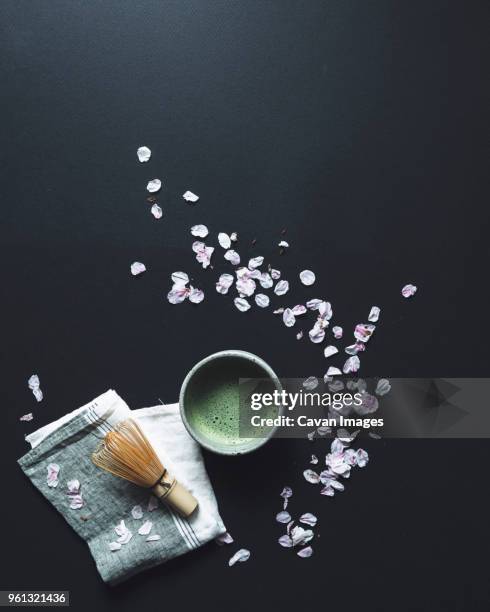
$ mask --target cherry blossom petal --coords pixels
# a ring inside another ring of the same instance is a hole
[[[300,550],[297,554],[299,557],[303,558],[307,558],[312,556],[313,552],[311,545]]]
[[[290,498],[293,494],[293,492],[291,488],[286,486],[287,487],[284,487],[280,495],[282,497],[285,499],[286,499]]]
[[[315,323],[314,327],[309,331],[309,336],[310,340],[314,343],[321,343],[324,339],[325,335],[325,331],[324,330],[321,326],[316,323]]]
[[[361,323],[355,326],[354,336],[358,341],[366,343],[370,338],[374,331],[377,326],[370,324]]]
[[[332,317],[333,313],[332,307],[330,303],[331,302],[323,301],[318,305],[319,318],[329,321]]]
[[[190,292],[190,289],[182,285],[176,284],[167,295],[167,298],[170,303],[175,305],[183,302],[188,296]]]
[[[241,549],[230,558],[228,562],[229,567],[231,567],[237,563],[238,562],[243,562],[247,561],[250,557],[250,551],[246,549]]]
[[[376,395],[381,396],[386,395],[391,389],[391,385],[388,379],[378,379],[377,385],[375,391]]]
[[[412,297],[416,292],[417,291],[417,287],[415,285],[411,284],[407,284],[402,288],[401,292],[403,297],[406,298]]]
[[[216,284],[216,291],[222,294],[226,294],[234,281],[234,277],[230,274],[222,274],[219,278],[218,282]]]
[[[159,191],[160,190],[162,185],[160,180],[158,179],[153,179],[148,182],[147,187],[147,191],[151,193],[155,193]]]
[[[343,367],[343,373],[346,374],[355,373],[359,370],[360,366],[360,362],[359,357],[356,355],[348,358],[345,363]]]
[[[310,469],[308,469],[303,472],[303,474],[306,481],[312,484],[317,484],[320,482],[320,478],[318,474],[314,471]]]
[[[290,536],[285,534],[281,536],[278,540],[279,544],[284,547],[289,548],[293,547],[293,542]]]
[[[367,452],[363,449],[358,449],[356,452],[357,462],[357,466],[361,468],[365,467],[369,461],[369,457]]]
[[[281,296],[285,294],[289,289],[289,285],[288,281],[284,280],[280,280],[276,285],[274,288],[274,293],[279,296]]]
[[[155,202],[151,208],[151,214],[155,217],[153,218],[159,219],[162,217],[163,211],[162,213],[162,208],[156,203]]]
[[[188,202],[193,203],[197,202],[199,200],[199,196],[188,190],[181,196]]]
[[[148,162],[151,156],[151,151],[148,147],[144,146],[142,146],[137,149],[137,153],[138,159],[141,163]]]
[[[299,521],[312,527],[316,525],[317,521],[317,517],[311,513],[305,513],[300,517]]]
[[[332,497],[335,495],[335,492],[332,487],[328,486],[325,486],[321,489],[320,494],[322,495]]]
[[[303,381],[302,386],[306,389],[310,391],[315,389],[318,386],[319,382],[317,378],[313,376],[309,377]]]
[[[143,515],[143,510],[141,506],[139,505],[137,505],[132,508],[131,513],[132,517],[136,520],[142,519]]]
[[[120,543],[116,542],[111,542],[108,544],[110,552],[114,552],[119,550],[123,547],[122,546]]]
[[[33,418],[34,418],[32,413],[28,413],[23,415],[19,418],[19,421],[28,422],[33,420]]]
[[[225,534],[221,534],[215,538],[215,542],[219,545],[221,546],[225,544],[230,544],[234,542],[234,540],[232,536],[227,532],[223,533]]]
[[[353,344],[348,346],[344,349],[347,354],[352,355],[356,355],[360,352],[363,352],[365,349],[365,344],[361,342],[357,342]]]
[[[236,232],[232,232],[230,235],[230,238],[232,242],[236,242],[238,239],[238,234]]]
[[[38,374],[32,374],[28,380],[28,387],[32,392],[35,398],[38,402],[42,401],[43,397],[43,393],[40,387],[40,380]]]
[[[301,304],[298,304],[292,308],[292,311],[295,316],[299,316],[305,314],[307,311],[307,307]]]
[[[242,298],[235,298],[234,301],[236,308],[242,312],[244,312],[250,309],[250,305],[248,301],[246,299]]]
[[[271,288],[273,285],[273,281],[271,275],[267,272],[262,272],[260,276],[259,281],[260,285],[265,289]]]
[[[193,288],[195,287],[190,287],[190,291],[188,297],[190,302],[197,304],[203,301],[204,297],[204,293],[201,289]]]
[[[209,232],[208,227],[202,224],[198,224],[191,227],[191,234],[196,237],[203,238],[207,237],[207,236]]]
[[[373,395],[366,392],[361,392],[361,405],[356,404],[353,406],[354,410],[358,415],[363,416],[374,413],[378,410],[379,404],[377,398]]]
[[[224,233],[225,232],[220,232],[218,235],[218,241],[221,247],[225,249],[226,250],[230,249],[231,245],[231,239],[228,234]]]
[[[279,247],[282,248],[289,248],[289,243],[287,241],[283,240],[281,240],[278,244]]]
[[[143,263],[139,262],[136,261],[131,264],[131,275],[136,276],[146,271],[146,267]]]
[[[138,530],[138,534],[141,535],[145,536],[149,535],[153,525],[152,521],[148,520],[141,525],[141,526]]]
[[[332,329],[332,332],[335,338],[337,339],[341,339],[343,334],[343,330],[342,327],[338,326],[334,326]]]
[[[157,534],[153,534],[148,536],[145,541],[147,542],[151,542],[160,540],[161,538],[161,536]]]
[[[339,375],[343,373],[341,371],[339,368],[332,366],[330,366],[327,371],[326,375],[330,377],[331,376]]]
[[[256,294],[255,298],[256,304],[260,307],[265,308],[269,306],[270,302],[270,300],[268,296],[264,294]]]
[[[325,358],[328,358],[337,353],[338,353],[338,348],[332,345],[328,345],[324,350],[324,354]]]
[[[116,534],[119,536],[116,543],[124,545],[128,543],[131,539],[133,534],[127,527],[124,520],[121,520],[119,524],[115,528]]]
[[[248,263],[248,268],[252,270],[258,268],[263,264],[264,258],[263,256],[256,256],[258,257],[251,258]]]
[[[240,258],[239,254],[235,251],[231,249],[227,251],[226,251],[223,257],[233,265],[237,265],[240,264]]]
[[[308,301],[307,300],[306,307],[310,310],[317,310],[322,302],[324,301],[316,298],[315,298]]]
[[[277,280],[280,279],[281,275],[281,273],[279,270],[275,269],[270,269],[270,274],[273,280]]]
[[[291,529],[289,534],[293,544],[293,546],[307,544],[314,536],[313,531],[309,529],[305,530],[305,529],[298,525]]]
[[[60,466],[55,463],[50,463],[47,467],[47,483],[48,487],[52,488],[56,488],[60,482],[58,478],[60,470]]]
[[[286,326],[287,327],[293,327],[296,321],[295,317],[291,309],[290,308],[286,308],[283,313],[283,321]]]
[[[176,286],[184,286],[189,283],[189,279],[188,274],[182,271],[176,271],[171,274],[171,279]]]
[[[148,502],[147,507],[148,512],[152,512],[157,508],[159,507],[159,503],[158,498],[157,498],[153,495],[152,494],[149,498]]]
[[[289,513],[285,511],[280,511],[276,516],[276,521],[280,523],[288,523],[291,521],[291,517]]]
[[[250,278],[246,278],[242,277],[236,281],[236,288],[238,292],[241,296],[245,296],[249,297],[252,296],[256,288],[256,284],[254,280]]]
[[[296,334],[296,338],[297,340],[301,340],[302,339],[304,334],[303,335],[303,331],[301,331]]]
[[[302,283],[306,286],[310,286],[313,285],[316,279],[315,274],[310,270],[303,270],[300,274],[300,279]]]
[[[380,314],[381,311],[379,307],[375,306],[373,306],[370,311],[368,318],[369,322],[374,323],[378,321]]]

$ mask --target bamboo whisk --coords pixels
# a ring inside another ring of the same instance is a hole
[[[118,424],[113,431],[108,432],[92,456],[92,461],[99,467],[119,477],[145,488],[150,488],[157,497],[185,517],[190,516],[197,506],[197,500],[181,485],[166,470],[139,426],[134,420],[128,419]]]

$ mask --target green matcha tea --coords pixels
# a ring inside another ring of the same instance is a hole
[[[271,428],[251,428],[250,421],[252,414],[248,400],[252,392],[259,390],[263,392],[274,390],[276,386],[268,373],[257,363],[248,358],[235,355],[223,355],[205,363],[195,371],[189,382],[182,399],[185,407],[185,414],[189,425],[197,439],[206,446],[219,451],[233,446],[237,452],[246,452],[246,447],[270,436]],[[261,410],[261,416],[274,417],[278,414],[277,407],[271,406]]]

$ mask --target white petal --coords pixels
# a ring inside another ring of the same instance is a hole
[[[291,536],[284,534],[286,535],[281,536],[278,541],[281,546],[289,548],[294,546],[291,538],[289,537]]]
[[[338,348],[332,345],[328,345],[324,350],[324,356],[327,358],[337,353],[338,353]]]
[[[207,226],[200,224],[191,227],[191,234],[196,237],[205,238],[208,234],[209,232]]]
[[[293,493],[292,489],[289,487],[284,487],[280,495],[282,497],[285,499],[292,497]]]
[[[148,162],[151,156],[151,151],[148,147],[144,146],[142,146],[138,148],[137,153],[138,158],[140,162]]]
[[[262,272],[259,279],[260,285],[265,289],[271,288],[273,285],[273,280],[271,276],[268,272]]]
[[[279,296],[281,296],[285,294],[289,289],[289,285],[288,281],[284,280],[280,280],[276,285],[274,289],[274,293]]]
[[[280,278],[281,274],[281,273],[279,270],[275,269],[270,269],[270,273],[273,280],[277,280]]]
[[[230,274],[222,274],[219,278],[218,282],[216,284],[216,291],[222,294],[226,294],[234,281],[234,277]]]
[[[302,386],[306,389],[310,391],[314,389],[318,386],[319,382],[317,378],[313,376],[308,377],[304,382],[303,380]]]
[[[320,482],[320,478],[318,474],[314,471],[310,469],[308,469],[303,472],[303,474],[306,481],[312,484],[316,484]]]
[[[228,532],[224,532],[226,533],[220,535],[215,538],[215,542],[219,545],[221,546],[225,544],[230,544],[234,542],[234,540],[232,536]]]
[[[301,331],[296,334],[296,338],[297,340],[301,340],[303,337],[303,331]]]
[[[250,278],[239,278],[236,282],[236,288],[238,292],[241,296],[245,296],[249,297],[252,296],[256,288],[256,284],[254,280]]]
[[[250,557],[250,553],[251,552],[246,549],[241,549],[230,558],[228,562],[229,567],[231,567],[237,563],[238,562],[243,562],[247,561]]]
[[[204,292],[200,289],[195,288],[191,287],[190,292],[188,298],[190,302],[197,304],[203,301],[204,297]]]
[[[378,321],[380,314],[380,308],[376,306],[373,306],[370,311],[368,318],[369,322],[370,322],[374,323]]]
[[[260,293],[255,295],[255,300],[257,305],[260,307],[264,308],[269,306],[270,300],[268,296]]]
[[[286,326],[287,327],[293,327],[296,321],[295,317],[291,309],[290,308],[286,308],[283,313],[283,321]]]
[[[140,535],[144,535],[145,536],[149,534],[151,530],[153,525],[152,521],[146,520],[143,524],[138,530],[138,534]]]
[[[298,525],[291,529],[290,536],[293,542],[293,546],[305,544],[309,542],[314,536],[313,531],[309,529],[307,530]]]
[[[109,546],[110,551],[114,552],[121,549],[121,544],[117,542],[111,542],[110,541]]]
[[[313,550],[311,546],[309,546],[300,550],[297,554],[299,557],[306,558],[311,557],[313,553]]]
[[[162,185],[160,180],[158,179],[153,179],[148,182],[147,187],[148,192],[153,193],[158,192],[161,188]]]
[[[303,284],[307,286],[309,286],[313,285],[316,279],[315,274],[310,270],[303,270],[300,274],[300,279]]]
[[[343,332],[343,331],[342,327],[338,326],[335,326],[332,328],[332,332],[335,338],[338,339],[342,338]]]
[[[246,299],[242,298],[235,298],[234,301],[236,308],[242,312],[244,312],[250,309],[250,305],[248,301]]]
[[[150,512],[154,511],[155,509],[159,507],[159,503],[158,498],[157,498],[153,495],[151,495],[148,501],[147,510]]]
[[[281,240],[278,244],[279,247],[282,248],[287,248],[289,247],[289,243],[287,241],[283,240]]]
[[[317,517],[311,513],[305,513],[300,517],[299,521],[312,527],[316,525],[317,521]]]
[[[313,343],[321,343],[323,340],[325,336],[325,332],[323,328],[317,324],[315,324],[313,328],[309,331],[309,335],[310,339]]]
[[[375,329],[376,325],[362,323],[355,326],[354,337],[359,341],[364,343],[368,341],[373,333]]]
[[[163,211],[162,213],[162,208],[156,203],[155,202],[151,208],[151,212],[153,216],[157,219],[159,219],[162,217]]]
[[[236,242],[238,240],[238,236],[236,232],[232,232],[234,233],[230,234],[230,238],[232,242]]]
[[[230,249],[231,245],[231,239],[228,234],[224,233],[225,232],[220,232],[218,235],[218,241],[221,247],[225,249]]]
[[[171,278],[174,284],[175,285],[180,286],[184,286],[189,283],[189,279],[188,274],[182,271],[178,271],[171,274]]]
[[[411,284],[406,284],[402,289],[401,293],[404,298],[408,298],[412,296],[416,293],[417,289],[417,287],[416,286]]]
[[[322,302],[324,301],[316,298],[315,298],[310,300],[306,303],[306,307],[311,310],[317,310]]]
[[[233,265],[238,265],[240,262],[240,258],[239,254],[235,251],[231,249],[227,251],[226,251],[223,257]]]
[[[375,392],[378,396],[382,396],[388,393],[391,389],[391,385],[388,379],[379,379],[376,387]]]
[[[28,422],[33,420],[33,418],[34,418],[32,413],[28,413],[23,415],[19,418],[19,421]],[[39,391],[38,389],[37,392]],[[37,400],[37,397],[36,398]]]
[[[145,541],[147,542],[151,542],[160,540],[161,538],[161,536],[157,534],[153,534],[155,535],[149,535],[146,539]]]
[[[55,463],[50,463],[47,467],[47,483],[48,487],[55,488],[58,486],[59,482],[58,477],[60,470],[60,466]]]
[[[143,263],[139,262],[136,261],[131,264],[131,274],[134,276],[138,275],[146,271],[146,267]]]
[[[298,304],[292,308],[292,311],[295,316],[299,316],[306,313],[307,311],[307,307],[301,304]]]
[[[252,270],[257,268],[261,266],[263,264],[264,258],[265,257],[259,256],[249,259],[248,268]]]
[[[171,291],[167,295],[168,301],[172,304],[178,304],[183,302],[188,296],[190,292],[190,289],[182,285],[174,285]]]
[[[358,356],[354,354],[354,356],[349,357],[346,361],[343,367],[343,373],[346,374],[355,373],[359,370],[360,366],[360,361]]]
[[[326,376],[333,376],[342,374],[341,370],[339,368],[332,366],[330,366],[327,371]]]
[[[280,511],[276,516],[276,521],[282,523],[288,523],[291,521],[291,517],[289,513],[285,511]]]
[[[188,202],[194,203],[198,201],[199,200],[199,196],[190,191],[186,191],[183,195],[182,197]]]
[[[137,505],[132,508],[131,513],[132,517],[136,520],[138,520],[142,518],[143,516],[143,511],[141,506],[139,505]]]

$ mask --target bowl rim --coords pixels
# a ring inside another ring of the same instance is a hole
[[[206,364],[217,359],[229,357],[240,357],[253,362],[263,369],[273,382],[278,391],[282,391],[282,386],[278,377],[269,364],[260,357],[250,352],[238,349],[230,349],[216,352],[209,355],[198,362],[189,370],[181,386],[179,396],[179,409],[181,418],[188,433],[199,445],[216,454],[230,456],[235,456],[247,454],[258,449],[268,442],[276,433],[278,426],[272,427],[268,436],[261,438],[257,438],[257,444],[243,450],[235,450],[233,446],[228,450],[224,447],[218,449],[207,442],[200,439],[195,433],[187,418],[184,406],[184,397],[192,377]],[[284,407],[279,405],[279,415],[283,414]]]

